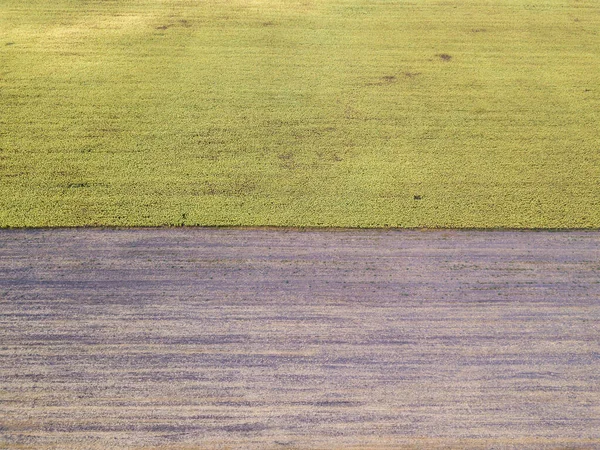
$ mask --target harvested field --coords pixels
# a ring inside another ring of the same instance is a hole
[[[177,229],[115,230],[83,229],[0,232],[0,448],[221,448],[313,449],[354,448],[600,448],[600,234],[596,232],[551,232],[285,231],[209,229]]]

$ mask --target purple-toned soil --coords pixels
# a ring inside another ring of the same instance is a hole
[[[64,449],[149,448],[255,449],[479,448],[514,449],[600,448],[600,232],[308,231],[189,229],[0,231],[0,448]]]

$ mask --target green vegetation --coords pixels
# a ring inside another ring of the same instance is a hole
[[[445,0],[263,0],[3,0],[0,5],[0,226],[157,225],[249,225],[395,227],[600,227],[600,7],[597,0]]]

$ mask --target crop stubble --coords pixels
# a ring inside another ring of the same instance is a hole
[[[598,448],[600,444],[600,315],[600,234],[592,232],[548,233],[490,232],[303,232],[201,229],[147,230],[77,230],[5,231],[0,234],[0,446],[11,448],[322,448]]]

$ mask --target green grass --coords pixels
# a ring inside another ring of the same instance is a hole
[[[596,0],[449,0],[445,1],[325,0],[146,0],[142,1],[4,0],[0,3],[0,227],[108,225],[280,225],[284,226],[600,228],[600,6]]]

